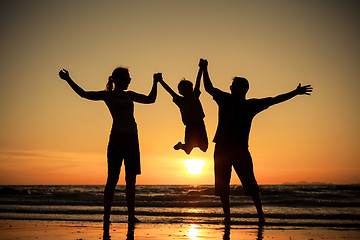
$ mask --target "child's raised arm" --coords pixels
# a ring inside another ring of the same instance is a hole
[[[179,95],[172,90],[164,81],[161,77],[161,81],[160,79],[159,82],[168,93],[174,98],[179,97]]]
[[[197,76],[195,85],[194,90],[194,92],[198,92],[200,91],[200,87],[201,77],[203,71],[201,67],[200,66],[201,62],[202,64],[202,59],[200,59],[199,66],[199,68]]]

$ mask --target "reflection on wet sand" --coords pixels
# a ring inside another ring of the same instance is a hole
[[[187,239],[194,240],[213,239],[217,234],[221,234],[219,230],[222,230],[223,234],[223,240],[231,240],[231,227],[235,233],[233,237],[237,238],[240,236],[236,234],[236,231],[243,228],[237,226],[232,228],[230,224],[225,224],[223,228],[211,228],[197,224],[189,224],[186,228],[185,235],[179,234],[179,236],[181,239],[186,235]],[[257,228],[257,235],[256,232],[256,228],[251,228],[253,233],[254,234],[250,234],[255,238],[252,240],[263,240],[263,235],[264,229],[262,225]],[[126,236],[126,240],[134,240],[135,224],[128,224],[127,232]],[[103,240],[112,240],[109,232],[110,228],[110,223],[104,224],[103,227]],[[184,232],[179,230],[179,228],[174,228],[174,233],[171,233],[173,237],[176,236],[176,232]],[[248,236],[248,232],[244,234]],[[177,239],[176,237],[173,239]],[[141,233],[141,228],[140,231]],[[242,229],[245,230],[247,229]],[[165,233],[168,234],[170,233]],[[211,233],[216,233],[214,234]]]
[[[230,230],[231,228],[229,224],[226,224],[224,228],[223,240],[230,240]],[[254,240],[263,240],[263,226],[261,225],[259,225],[258,229],[257,238]]]
[[[199,228],[200,226],[196,224],[191,224],[189,227],[188,235],[189,239],[193,240],[197,240],[200,234],[199,232]]]
[[[126,240],[134,240],[135,224],[128,223],[128,227]],[[111,240],[111,237],[109,231],[110,227],[110,223],[104,223],[103,228],[103,240]]]

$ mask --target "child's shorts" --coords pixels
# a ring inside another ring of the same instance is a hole
[[[203,120],[199,121],[198,121],[190,123],[191,124],[186,125],[185,132],[185,145],[192,148],[197,147],[199,147],[202,151],[206,151],[208,147],[208,141],[207,134],[204,122]]]

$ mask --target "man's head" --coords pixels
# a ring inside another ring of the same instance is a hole
[[[230,85],[231,94],[235,96],[245,97],[247,92],[249,88],[249,83],[247,79],[242,77],[234,77],[231,86]]]

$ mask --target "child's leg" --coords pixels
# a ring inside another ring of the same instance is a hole
[[[184,150],[187,154],[190,154],[191,150],[192,152],[193,147],[189,146],[190,145],[183,144],[180,142],[178,142],[173,148],[176,150],[180,150],[180,149]]]
[[[184,150],[186,154],[190,154],[195,145],[194,143],[195,143],[193,138],[192,135],[192,127],[187,125],[186,124],[185,131],[185,143],[178,142],[174,147],[175,150],[180,150],[180,149]]]
[[[204,152],[206,152],[208,148],[208,141],[207,134],[204,122],[202,121],[199,125],[196,132],[197,132],[197,140],[199,148]]]
[[[196,139],[194,133],[194,126],[192,125],[186,125],[185,132],[185,143],[183,144],[181,149],[182,149],[188,154],[190,154],[192,150],[196,145]]]
[[[181,148],[189,155],[193,148],[198,147],[205,153],[208,147],[208,140],[205,125],[203,121],[199,121],[201,122],[195,122],[186,126],[185,135],[185,143],[183,147]]]

